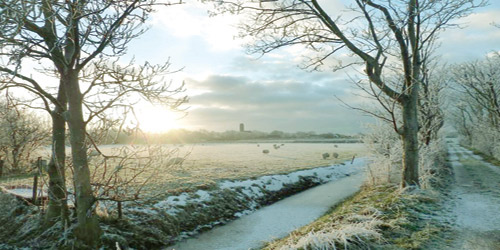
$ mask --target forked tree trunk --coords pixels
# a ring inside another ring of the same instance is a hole
[[[403,130],[401,135],[403,143],[403,166],[402,181],[401,185],[403,188],[409,186],[419,186],[419,160],[418,121],[418,84],[414,84],[409,94],[405,98],[402,103]]]
[[[86,126],[83,119],[82,104],[82,95],[79,87],[78,76],[78,72],[73,71],[62,77],[65,84],[66,97],[68,98],[68,115],[67,119],[70,132],[70,139],[74,173],[74,178],[76,197],[76,204],[77,226],[75,230],[75,236],[81,241],[90,247],[97,248],[100,244],[101,231],[99,225],[98,219],[95,213],[95,207],[93,206],[95,202],[90,182],[90,173],[88,165],[86,148],[85,144],[86,136]]]
[[[52,156],[48,166],[49,184],[48,194],[49,196],[49,201],[45,221],[45,226],[50,227],[56,222],[61,220],[65,226],[69,221],[67,201],[67,192],[65,180],[65,159],[66,155],[65,150],[65,135],[66,125],[62,113],[64,111],[62,107],[57,106],[51,114],[52,118]],[[58,98],[57,98],[60,105],[66,108],[67,104],[63,84],[61,84],[59,89]]]

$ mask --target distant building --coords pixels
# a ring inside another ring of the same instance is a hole
[[[241,132],[245,132],[244,125],[244,123],[240,123],[239,127],[240,131]]]

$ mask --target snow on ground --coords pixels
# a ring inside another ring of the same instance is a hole
[[[234,191],[240,192],[248,197],[254,204],[251,206],[254,210],[258,205],[255,200],[266,195],[266,192],[275,192],[281,190],[287,185],[298,183],[303,177],[312,177],[321,183],[332,181],[361,171],[366,164],[365,158],[354,159],[352,164],[348,162],[325,167],[297,171],[288,174],[263,176],[255,179],[241,180],[229,180],[223,181],[218,184],[219,190],[211,191],[199,190],[193,194],[185,192],[178,195],[170,196],[163,200],[153,205],[156,209],[162,209],[167,213],[174,216],[179,210],[179,206],[184,206],[189,203],[198,203],[208,201],[212,198],[211,193],[217,192],[224,189],[230,189]],[[251,211],[244,211],[234,214],[239,217],[244,214],[247,214]]]
[[[254,180],[232,181],[224,181],[219,184],[220,189],[229,188],[229,189],[242,188],[246,189],[255,196],[260,196],[264,194],[259,190],[263,189],[269,191],[277,191],[282,189],[285,185],[299,182],[301,177],[316,177],[320,182],[324,183],[358,172],[365,164],[364,159],[358,159],[353,162],[353,164],[347,163],[312,169],[303,170],[290,173],[290,174],[266,176],[259,177]]]
[[[198,190],[194,193],[189,193],[185,192],[178,195],[170,196],[164,200],[160,201],[153,205],[154,208],[159,209],[163,209],[167,213],[171,215],[175,215],[179,210],[179,206],[184,206],[190,203],[201,203],[210,200],[211,196],[209,192],[204,190]]]

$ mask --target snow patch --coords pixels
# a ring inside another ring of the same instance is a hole
[[[176,207],[181,206],[185,206],[191,198],[188,193],[181,193],[180,195],[172,196],[167,197],[165,200],[160,201],[153,205],[154,208],[163,210],[167,213],[171,215],[174,215],[180,210]],[[203,193],[202,193],[204,195],[208,195]],[[198,190],[201,191],[203,190]]]
[[[200,201],[206,201],[211,199],[210,193],[204,190],[199,190],[195,193],[198,197],[199,195],[199,198],[196,198]]]
[[[298,171],[287,174],[279,175],[272,175],[259,177],[255,179],[251,179],[234,181],[223,181],[218,184],[219,189],[229,189],[243,194],[252,200],[265,196],[267,192],[274,192],[282,190],[287,185],[291,185],[300,182],[301,178],[308,177],[312,177],[321,183],[325,183],[334,180],[356,173],[362,170],[366,163],[365,159],[360,158],[354,160],[352,164],[349,162],[323,167]],[[198,190],[193,195],[185,192],[178,195],[170,196],[163,200],[156,203],[154,207],[158,209],[165,209],[167,213],[174,214],[178,211],[178,207],[187,205],[189,203],[202,203],[211,200],[214,192],[218,192],[219,190],[212,191]]]
[[[299,182],[301,178],[307,177],[311,177],[321,183],[325,183],[331,181],[354,174],[362,170],[366,163],[365,159],[361,158],[362,159],[355,159],[352,164],[348,162],[342,164],[338,164],[330,166],[304,170],[302,170],[282,175],[263,176],[253,180],[231,181],[223,181],[219,183],[219,188],[224,189],[241,190],[240,192],[252,198],[259,198],[265,195],[265,193],[261,191],[263,190],[271,192],[275,192],[283,189],[286,185],[290,185]]]

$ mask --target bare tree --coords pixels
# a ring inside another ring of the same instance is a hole
[[[500,66],[500,54],[495,53],[481,61],[466,63],[457,66],[454,71],[454,79],[458,86],[458,90],[464,95],[470,97],[469,100],[474,102],[479,108],[475,114],[481,114],[485,116],[476,118],[487,121],[492,127],[498,127],[500,120],[500,74],[499,70]]]
[[[108,149],[104,152],[101,151],[97,154],[89,155],[89,162],[91,162],[91,178],[95,196],[98,201],[104,201],[105,212],[110,208],[115,208],[118,214],[118,218],[122,218],[122,207],[129,202],[139,202],[152,199],[164,194],[164,181],[162,178],[165,171],[181,165],[184,157],[178,159],[179,153],[178,148],[171,148],[161,145],[142,144],[134,146],[134,145],[121,146]]]
[[[455,122],[457,129],[466,139],[468,144],[485,153],[492,156],[500,157],[500,147],[497,146],[500,139],[500,74],[498,70],[500,67],[500,55],[497,53],[490,53],[485,59],[478,61],[464,63],[456,66],[453,71],[453,80],[455,85],[454,101],[459,103],[454,106]]]
[[[12,172],[24,172],[29,171],[30,166],[29,161],[32,155],[49,141],[50,132],[48,127],[44,123],[42,118],[28,111],[27,107],[23,107],[18,100],[13,99],[7,94],[6,100],[0,100],[0,150],[3,151],[5,157],[1,157],[5,159]]]
[[[133,62],[122,64],[116,61],[107,61],[99,60],[81,74],[80,80],[88,86],[84,92],[84,105],[87,115],[85,120],[89,127],[87,133],[88,138],[89,162],[91,162],[91,183],[94,188],[94,195],[98,201],[113,201],[118,203],[119,218],[121,218],[122,211],[121,207],[123,202],[136,201],[147,198],[155,197],[158,192],[150,189],[157,186],[162,171],[175,166],[169,166],[168,161],[179,153],[177,148],[167,148],[162,145],[150,145],[146,139],[146,143],[139,146],[117,146],[112,153],[103,151],[99,145],[107,143],[115,144],[120,134],[124,132],[144,135],[140,128],[140,122],[136,117],[135,104],[144,101],[165,106],[178,112],[184,112],[180,105],[187,101],[187,97],[181,95],[184,91],[184,84],[174,85],[170,82],[165,82],[163,77],[177,71],[170,71],[170,62],[160,65],[152,65],[148,63],[136,66]],[[134,126],[126,125],[131,122]]]
[[[443,127],[445,117],[443,112],[444,104],[444,92],[449,87],[449,83],[451,80],[451,76],[447,72],[444,66],[439,66],[436,64],[431,64],[432,68],[424,64],[422,78],[422,89],[419,101],[420,131],[419,129],[421,140],[424,145],[429,145],[430,142],[437,139],[439,130]]]
[[[454,26],[451,21],[469,14],[474,8],[484,5],[487,1],[477,0],[422,0],[390,1],[354,0],[352,5],[341,12],[315,0],[290,0],[256,3],[241,1],[216,1],[218,10],[236,13],[246,13],[249,18],[241,26],[244,36],[254,37],[253,41],[248,47],[250,52],[265,54],[283,47],[298,45],[302,45],[313,51],[305,60],[304,68],[320,69],[325,65],[329,65],[331,57],[336,53],[349,51],[356,61],[349,64],[339,63],[334,69],[359,64],[364,65],[364,73],[368,78],[384,95],[397,103],[401,109],[402,128],[395,127],[403,142],[403,165],[402,188],[411,185],[419,185],[418,164],[418,103],[422,72],[422,63],[421,52],[443,29]],[[384,79],[394,73],[402,75],[401,81],[394,85]]]
[[[4,78],[10,77],[11,81],[42,98],[45,108],[51,111],[58,120],[53,125],[55,136],[57,131],[61,132],[66,122],[69,128],[76,197],[76,211],[78,222],[74,229],[75,236],[82,242],[91,247],[99,245],[100,231],[94,211],[95,199],[91,185],[86,146],[87,141],[86,126],[87,122],[84,118],[84,98],[86,93],[81,89],[85,87],[80,79],[86,68],[99,58],[108,58],[123,55],[129,42],[140,35],[145,31],[142,25],[155,6],[169,4],[151,0],[146,1],[134,0],[112,1],[66,1],[62,2],[45,0],[1,0],[0,7],[2,14],[0,18],[0,55],[9,59],[0,69],[4,74]],[[24,73],[21,67],[25,59],[51,63],[60,81],[56,89],[56,94],[50,94],[49,87],[39,83]],[[64,152],[60,150],[55,155],[57,169],[53,173],[63,173],[62,164],[58,162]],[[62,142],[54,140],[54,146],[60,146]],[[61,139],[63,134],[59,133],[57,139]]]

